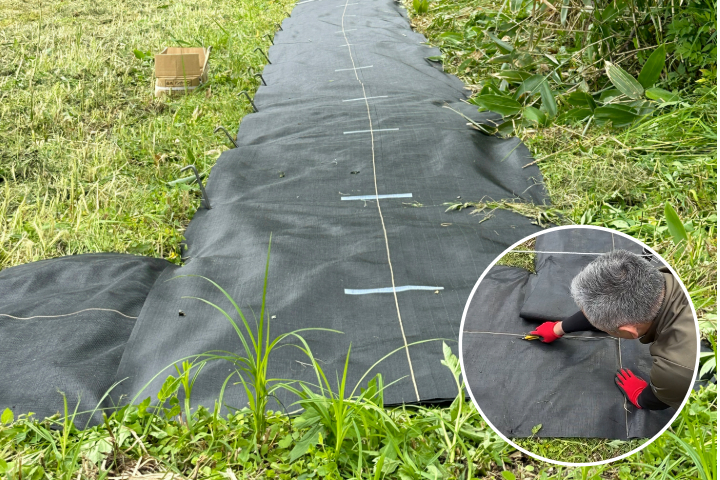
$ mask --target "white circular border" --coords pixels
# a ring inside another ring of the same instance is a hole
[[[546,229],[534,234],[530,235],[515,243],[502,252],[485,270],[476,283],[466,303],[461,320],[458,351],[463,380],[467,378],[465,372],[463,357],[463,336],[464,326],[469,305],[483,279],[496,262],[517,246],[531,239],[550,232],[567,229],[592,229],[604,231],[624,237],[646,248],[669,269],[680,285],[687,298],[693,314],[697,339],[697,346],[696,359],[699,360],[700,350],[700,341],[699,325],[695,309],[690,296],[683,282],[673,268],[654,250],[633,237],[609,228],[596,226],[580,225],[569,225]],[[676,419],[686,404],[693,390],[691,386],[683,401],[673,417],[657,434],[637,448],[614,458],[594,462],[582,463],[569,463],[542,457],[521,447],[513,442],[497,429],[483,412],[474,397],[468,383],[465,382],[466,389],[475,407],[486,422],[499,436],[513,447],[529,456],[541,461],[561,466],[576,467],[599,466],[623,459],[638,452],[652,443],[667,430]],[[697,377],[698,365],[697,361],[693,373],[693,379]]]

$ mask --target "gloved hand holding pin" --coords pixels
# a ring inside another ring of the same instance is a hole
[[[549,321],[551,322],[545,322],[529,333],[523,338],[526,340],[540,340],[544,343],[550,343],[562,337],[564,333],[560,321],[556,322]]]

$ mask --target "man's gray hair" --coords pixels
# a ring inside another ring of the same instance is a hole
[[[651,322],[659,312],[662,303],[665,283],[663,274],[649,262],[638,255],[624,250],[617,250],[598,257],[583,269],[571,282],[571,295],[575,302],[584,312],[590,323],[598,329],[608,332],[616,332],[620,326],[642,324]]]

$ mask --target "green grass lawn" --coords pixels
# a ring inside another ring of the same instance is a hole
[[[117,1],[100,0],[30,1],[0,0],[0,23],[3,45],[0,56],[0,268],[62,255],[90,252],[125,252],[160,257],[179,263],[179,246],[184,230],[199,204],[196,186],[169,186],[167,182],[186,176],[178,171],[190,163],[206,174],[229,142],[212,130],[222,124],[233,134],[241,118],[252,110],[248,102],[238,95],[243,89],[253,92],[259,83],[247,71],[265,64],[256,47],[266,50],[270,43],[264,35],[272,35],[292,5],[293,1],[131,0]],[[195,94],[169,101],[154,98],[153,54],[174,46],[213,46],[210,61],[210,81]]]
[[[0,52],[0,268],[71,253],[118,251],[161,257],[179,263],[179,241],[199,202],[197,187],[168,185],[188,163],[207,173],[228,142],[211,132],[219,124],[232,131],[251,107],[238,93],[258,87],[247,68],[259,69],[264,59],[252,49],[270,45],[267,37],[290,9],[292,1],[228,0],[28,1],[0,0],[0,28],[4,48]],[[160,478],[157,472],[171,472],[174,478],[265,478],[482,479],[716,478],[716,386],[695,393],[670,432],[627,460],[597,467],[567,468],[539,462],[506,445],[460,395],[450,408],[384,407],[376,379],[346,401],[339,397],[334,372],[327,372],[330,381],[324,395],[304,397],[305,414],[290,419],[283,412],[254,413],[246,408],[222,416],[203,408],[188,415],[182,404],[186,387],[171,381],[163,392],[163,407],[156,398],[120,410],[99,426],[79,431],[72,423],[73,398],[63,414],[50,419],[16,418],[9,409],[0,414],[0,475],[10,479],[61,479]],[[683,103],[622,129],[555,123],[540,128],[522,127],[516,130],[533,152],[543,173],[554,205],[539,207],[512,203],[459,205],[489,212],[493,208],[512,208],[543,224],[576,222],[611,226],[647,242],[668,259],[684,280],[701,315],[705,336],[716,338],[716,273],[715,159],[716,79],[698,74]],[[462,29],[481,4],[460,0],[432,2],[428,15],[414,16],[415,25],[444,50],[444,68],[473,86],[501,68],[501,64],[461,63],[487,54],[446,44],[442,33]],[[165,101],[153,98],[152,55],[166,45],[212,45],[209,83],[193,95]],[[565,460],[600,459],[629,449],[637,443],[527,439],[522,446],[550,457]],[[687,226],[689,241],[677,245],[668,232],[662,207],[668,200]],[[447,374],[461,382],[456,358],[446,355]],[[508,5],[485,3],[484,12],[493,12]],[[258,432],[258,416],[267,423]]]

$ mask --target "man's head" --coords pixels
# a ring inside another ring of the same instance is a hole
[[[600,256],[583,269],[573,280],[571,286],[571,295],[593,326],[614,336],[622,338],[637,338],[645,334],[661,307],[664,295],[664,276],[646,260],[635,254],[622,249]]]

